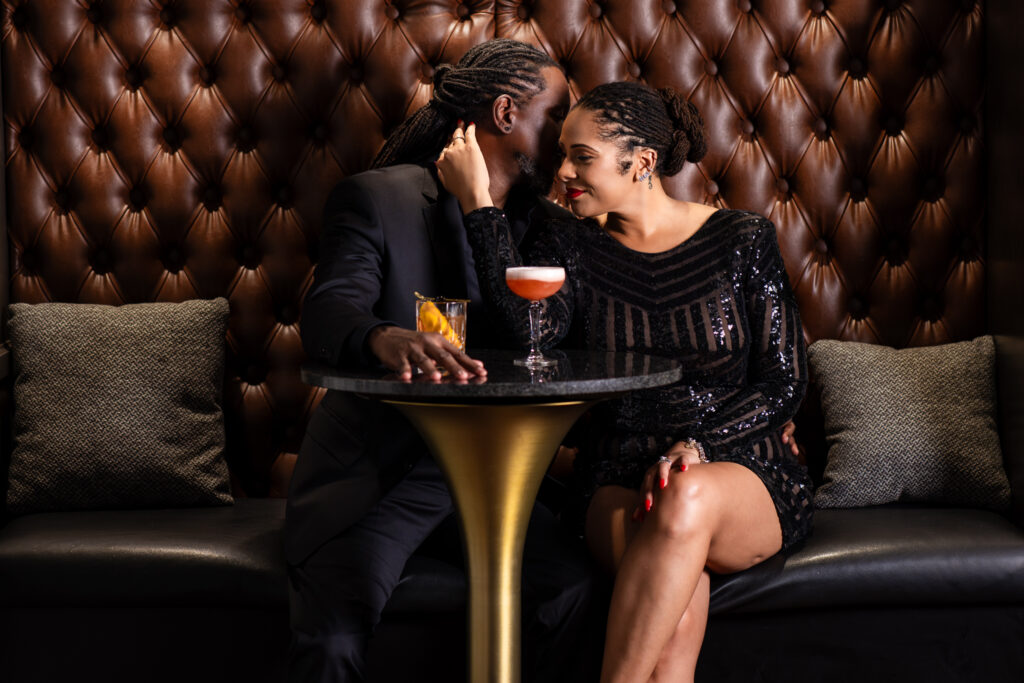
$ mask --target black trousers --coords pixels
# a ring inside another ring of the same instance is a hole
[[[455,530],[453,504],[444,478],[433,459],[426,456],[357,523],[332,539],[299,565],[289,567],[292,638],[288,675],[291,682],[354,683],[365,680],[365,662],[368,640],[412,553],[442,524]],[[580,540],[570,536],[547,509],[538,502],[534,508],[526,538],[523,565],[523,680],[563,683],[576,677],[581,669],[576,656],[593,649],[586,641],[593,633],[592,595],[595,583],[593,569]]]

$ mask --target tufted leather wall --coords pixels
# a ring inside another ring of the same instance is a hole
[[[239,494],[282,496],[316,393],[299,382],[301,303],[316,260],[321,211],[327,192],[340,178],[365,168],[388,132],[429,97],[434,66],[457,58],[474,43],[497,35],[539,44],[563,64],[575,95],[607,80],[637,78],[686,91],[705,115],[711,148],[701,165],[687,168],[669,187],[677,196],[764,213],[775,221],[809,340],[828,336],[906,346],[966,339],[984,332],[983,5],[971,0],[2,0],[2,77],[11,300],[120,303],[226,295],[231,300],[227,402],[231,468]]]

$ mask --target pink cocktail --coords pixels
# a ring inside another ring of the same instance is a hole
[[[541,301],[557,293],[561,288],[565,280],[565,272],[563,267],[531,266],[506,268],[506,283],[510,290],[517,295],[530,301],[529,311],[531,338],[531,349],[527,358],[514,360],[515,364],[525,366],[532,369],[541,368],[556,364],[557,361],[545,357],[538,348],[538,344],[542,313]]]

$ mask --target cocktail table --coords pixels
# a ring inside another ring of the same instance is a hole
[[[677,362],[639,354],[572,351],[547,353],[560,359],[558,365],[534,372],[512,363],[525,352],[473,351],[471,355],[486,365],[488,377],[464,383],[418,379],[408,382],[387,374],[307,364],[302,371],[302,379],[309,384],[354,393],[392,404],[417,428],[445,474],[460,515],[467,556],[469,583],[469,672],[472,683],[518,683],[520,679],[520,592],[522,549],[532,506],[545,472],[568,429],[593,403],[632,391],[654,388],[678,381],[682,372]]]

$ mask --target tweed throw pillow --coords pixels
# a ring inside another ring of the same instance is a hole
[[[995,418],[994,343],[990,335],[966,342],[902,349],[852,342],[821,340],[809,346],[808,357],[813,376],[821,390],[825,432],[829,447],[822,486],[816,491],[815,504],[823,508],[848,508],[895,502],[923,502],[1007,510],[1011,493],[1003,464]]]
[[[14,392],[14,445],[9,464],[7,507],[11,514],[53,510],[195,506],[230,503],[221,399],[228,303],[222,298],[178,303],[150,303],[119,306],[56,303],[11,305],[10,334],[15,370]]]

